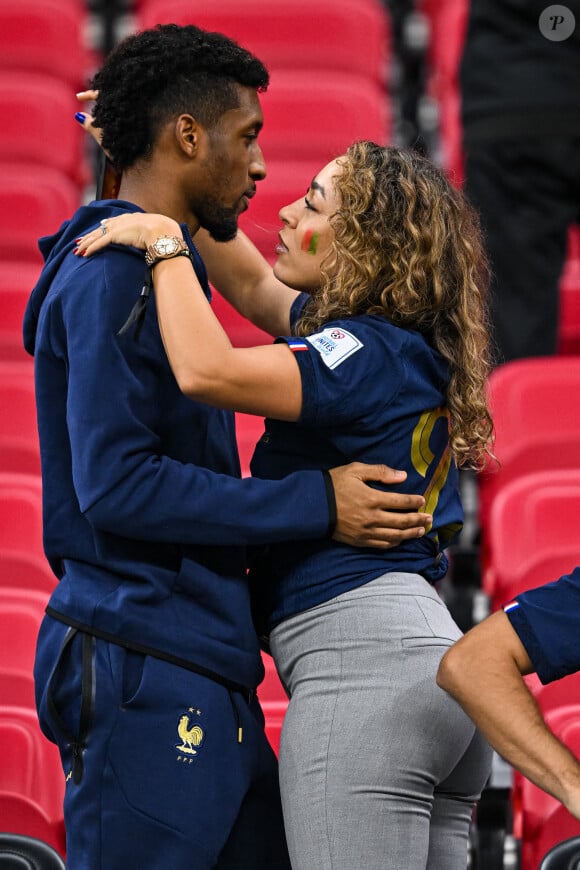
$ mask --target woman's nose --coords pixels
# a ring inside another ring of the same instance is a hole
[[[301,200],[297,200],[292,203],[281,208],[279,212],[279,217],[282,222],[287,225],[295,224],[296,220],[297,211],[296,210],[297,205]]]

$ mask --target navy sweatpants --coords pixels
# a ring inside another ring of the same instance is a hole
[[[263,715],[258,702],[202,676],[166,662],[84,635],[46,616],[38,640],[35,675],[39,719],[44,733],[59,746],[66,782],[64,809],[67,835],[67,869],[72,870],[160,870],[182,866],[205,870],[289,870],[278,786],[277,761],[265,737]]]

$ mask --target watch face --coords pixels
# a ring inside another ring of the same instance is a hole
[[[158,254],[158,255],[162,256],[173,253],[178,250],[178,242],[175,238],[167,237],[161,237],[154,243],[154,247]]]

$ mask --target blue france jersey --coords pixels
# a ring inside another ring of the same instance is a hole
[[[432,583],[444,576],[447,564],[443,550],[461,529],[463,515],[458,490],[457,470],[449,449],[448,420],[444,397],[449,374],[444,360],[418,332],[402,329],[380,316],[362,316],[330,322],[308,338],[281,338],[295,354],[302,378],[303,404],[300,420],[296,423],[266,420],[266,432],[258,444],[251,465],[253,476],[277,479],[296,469],[330,468],[353,461],[384,464],[407,471],[407,481],[390,488],[396,491],[425,494],[427,511],[433,515],[433,525],[423,538],[407,541],[393,549],[354,548],[329,540],[271,545],[254,566],[253,577],[256,587],[256,599],[266,606],[262,627],[270,628],[286,617],[321,603],[392,570],[419,573]]]
[[[576,567],[569,575],[565,575],[558,580],[524,592],[503,608],[527,652],[542,683],[548,683],[580,670],[580,567]]]

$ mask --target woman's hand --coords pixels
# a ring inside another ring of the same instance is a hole
[[[83,127],[93,138],[99,147],[101,147],[102,139],[102,132],[101,128],[95,127],[93,123],[93,116],[89,113],[83,112],[76,115],[80,123],[80,116],[83,115],[85,119],[81,122]],[[96,90],[87,90],[76,94],[77,99],[82,102],[91,102],[96,100],[99,92]]]
[[[103,220],[98,228],[86,234],[78,239],[75,253],[79,256],[91,255],[111,244],[125,245],[145,249],[161,236],[175,236],[182,238],[181,228],[177,222],[170,218],[163,215],[137,212],[125,214]]]

